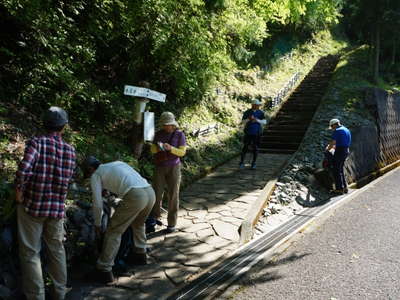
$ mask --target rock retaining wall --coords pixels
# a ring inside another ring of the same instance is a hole
[[[367,90],[364,100],[365,108],[368,110],[375,120],[374,124],[357,127],[352,130],[353,138],[353,142],[351,148],[351,154],[346,164],[346,170],[347,176],[350,182],[357,181],[378,169],[400,159],[400,93],[392,94],[380,89],[375,88]]]
[[[346,108],[346,99],[340,99],[335,88],[331,88],[326,97],[315,114],[313,120],[299,149],[293,156],[290,162],[279,178],[268,206],[264,210],[264,216],[256,227],[259,233],[272,229],[271,225],[272,215],[283,213],[289,217],[298,208],[295,204],[300,204],[304,206],[313,206],[321,204],[330,199],[327,189],[317,182],[313,175],[316,169],[321,168],[323,157],[323,151],[331,136],[331,131],[327,129],[330,118],[339,118],[345,126],[351,130],[353,139],[349,156],[345,165],[346,176],[349,183],[356,182],[375,171],[400,159],[400,93],[391,93],[377,88],[367,89],[363,101],[357,105],[357,109],[353,110]]]

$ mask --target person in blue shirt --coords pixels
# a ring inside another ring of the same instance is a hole
[[[266,123],[264,112],[260,110],[261,102],[257,99],[252,100],[252,108],[245,111],[242,118],[242,123],[246,124],[245,125],[244,130],[244,145],[242,150],[240,164],[239,163],[240,168],[244,168],[244,159],[250,145],[252,145],[253,153],[253,157],[251,166],[251,170],[256,168],[256,161],[261,137],[263,128],[262,128]]]
[[[335,181],[335,185],[336,189],[331,192],[337,194],[343,194],[348,192],[347,184],[345,179],[344,172],[344,164],[347,157],[349,153],[349,148],[351,144],[351,132],[346,127],[341,124],[339,119],[333,119],[329,121],[329,125],[333,132],[331,141],[326,148],[327,151],[333,149],[335,150],[333,158],[333,170]]]

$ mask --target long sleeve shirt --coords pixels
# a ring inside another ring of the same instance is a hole
[[[259,110],[247,109],[249,110],[245,111],[242,117],[242,121],[246,122],[245,128],[244,130],[246,135],[261,135],[262,133],[262,128],[266,123],[265,116],[263,111]],[[250,121],[248,117],[252,116],[256,119],[254,121]]]
[[[68,187],[74,173],[76,162],[75,149],[70,145],[64,142],[59,133],[54,132],[47,135],[33,138],[27,141],[24,156],[19,165],[16,175],[15,183],[18,190],[22,191],[23,195],[23,204],[27,213],[35,217],[41,217],[64,218],[65,199],[67,195]]]
[[[133,188],[143,188],[151,186],[142,176],[127,164],[120,161],[110,162],[112,163],[101,164],[92,175],[90,180],[93,198],[93,213],[95,226],[100,226],[103,210],[103,204],[102,191],[105,189],[117,195],[122,199],[128,191]]]
[[[174,166],[180,163],[180,157],[183,157],[186,153],[186,138],[183,132],[179,130],[173,131],[175,132],[169,133],[163,130],[158,130],[155,135],[154,142],[151,147],[151,151],[155,157],[155,163],[159,166]],[[164,143],[168,143],[172,146],[170,151],[161,151],[155,144],[159,142]],[[165,159],[161,160],[157,160],[157,156],[161,156]]]

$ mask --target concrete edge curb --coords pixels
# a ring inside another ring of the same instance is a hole
[[[243,220],[241,224],[239,230],[240,240],[240,244],[244,244],[248,242],[252,239],[253,233],[253,229],[259,218],[261,214],[263,209],[268,201],[273,191],[274,191],[277,180],[277,178],[269,180],[263,189],[255,202],[251,207],[246,216],[244,222]]]
[[[240,273],[234,276],[223,286],[217,287],[213,295],[207,298],[207,300],[224,293],[228,296],[219,299],[231,299],[230,297],[234,294],[238,287],[234,285],[229,286],[234,282],[241,277],[240,276],[263,259],[270,261],[275,256],[280,254],[299,238],[298,235],[300,233],[313,231],[319,225],[323,223],[327,219],[339,208],[348,202],[352,200],[357,196],[372,187],[379,182],[383,180],[393,172],[400,166],[400,160],[397,161],[395,166],[385,171],[384,175],[383,175],[359,189],[345,196],[316,214],[307,222],[297,228],[287,236],[281,240],[277,242],[277,244],[249,264],[247,268]],[[266,233],[257,238],[258,239],[265,235],[270,233]],[[290,217],[285,223],[291,220]],[[257,239],[251,241],[252,244]],[[395,164],[394,162],[391,166]]]
[[[269,180],[264,187],[262,191],[256,201],[247,214],[244,221],[241,224],[239,229],[240,241],[241,245],[248,243],[252,239],[254,231],[254,227],[258,221],[263,209],[266,205],[275,188],[276,184],[278,180],[281,175],[290,164],[293,160],[295,155],[298,152],[295,152],[286,162],[273,180]],[[351,188],[355,188],[362,187],[379,178],[394,169],[400,166],[400,160],[398,160],[382,168],[372,172],[371,173],[355,182],[352,183],[348,186]]]
[[[239,228],[240,244],[243,245],[247,243],[252,239],[254,231],[254,227],[262,213],[263,208],[265,207],[276,186],[278,180],[286,168],[290,165],[293,160],[296,153],[293,153],[288,160],[283,163],[279,171],[275,174],[274,179],[268,181],[261,192],[256,201],[251,208],[247,214],[244,221],[241,224]]]

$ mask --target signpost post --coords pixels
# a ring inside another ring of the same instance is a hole
[[[134,107],[134,117],[133,140],[133,154],[135,158],[139,158],[141,154],[143,146],[144,141],[152,141],[154,134],[154,113],[147,112],[145,113],[146,104],[149,102],[148,98],[149,99],[161,102],[166,102],[166,95],[162,93],[149,89],[149,82],[143,81],[139,83],[142,87],[127,85],[124,86],[124,95],[138,97]],[[143,114],[144,116],[144,123],[143,120]]]

